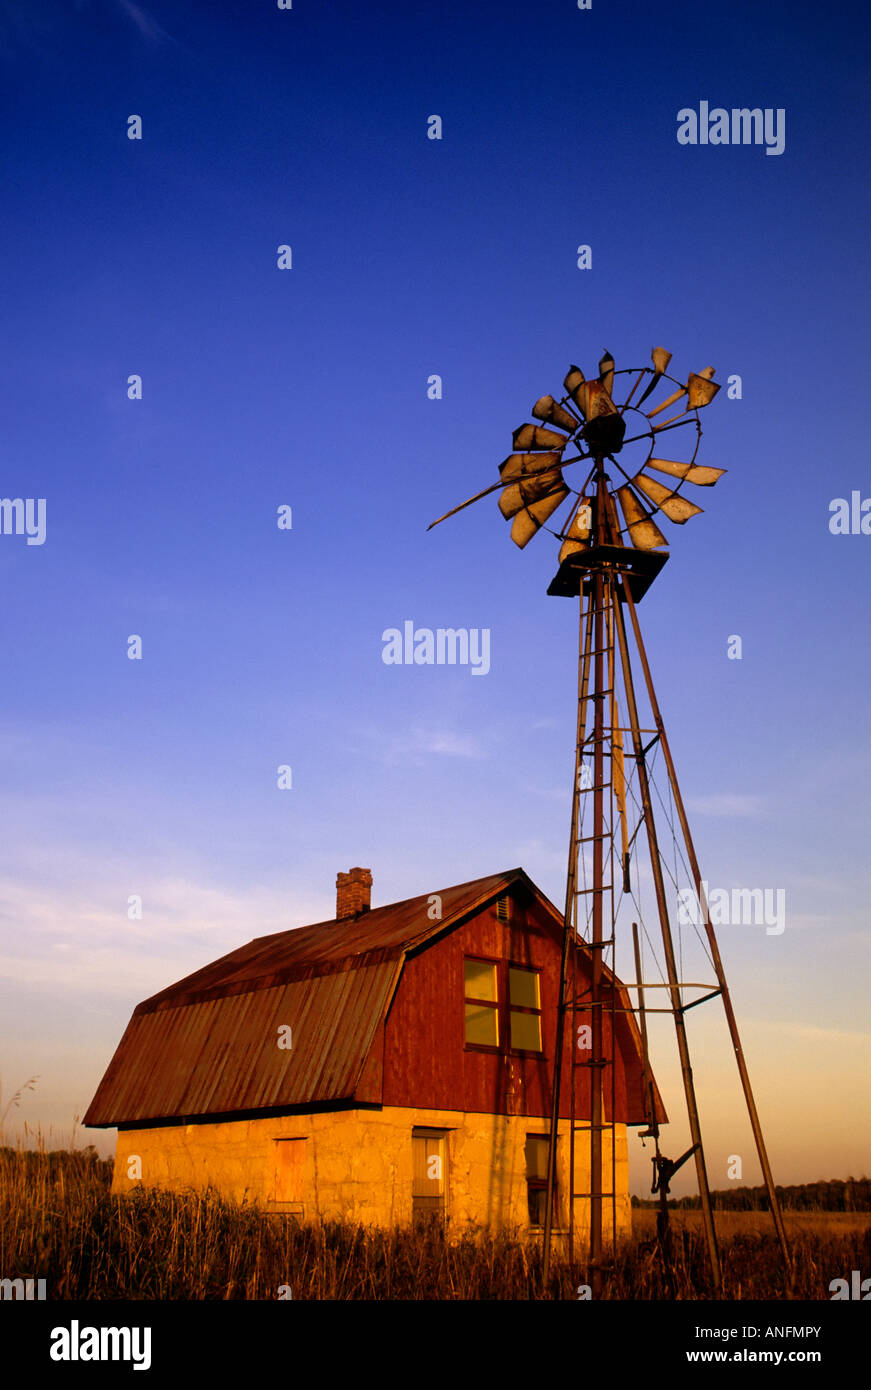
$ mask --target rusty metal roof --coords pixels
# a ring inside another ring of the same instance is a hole
[[[547,900],[520,868],[440,890],[441,918],[434,922],[428,915],[431,893],[345,918],[257,938],[138,1005],[84,1119],[84,1125],[96,1127],[346,1100],[355,1093],[374,1035],[392,997],[406,954],[477,910],[519,881],[546,904]],[[282,1023],[293,1026],[292,1049],[279,1049],[277,1030]]]
[[[257,938],[148,999],[137,1007],[136,1014],[273,986],[293,980],[310,978],[402,958],[404,954],[505,890],[510,883],[520,879],[541,896],[521,868],[436,891],[441,901],[441,918],[435,922],[427,913],[432,894],[425,894],[339,920],[333,920]]]
[[[392,993],[401,962],[389,962],[243,993],[134,1014],[83,1122],[95,1126],[280,1107],[352,1097],[376,1027]],[[278,1048],[279,1025],[292,1026],[292,1048]]]

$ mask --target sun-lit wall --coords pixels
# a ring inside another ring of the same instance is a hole
[[[212,1187],[233,1200],[297,1211],[302,1219],[344,1219],[368,1225],[408,1224],[413,1218],[413,1191],[421,1176],[415,1166],[412,1130],[445,1131],[443,1187],[445,1211],[453,1230],[473,1227],[531,1229],[528,1194],[529,1135],[547,1135],[546,1119],[393,1107],[120,1131],[116,1153],[113,1192],[124,1193],[141,1184],[176,1191]],[[616,1127],[616,1179],[618,1232],[631,1230],[625,1125]],[[562,1124],[558,1144],[558,1221],[564,1227],[568,1184],[568,1130]],[[589,1191],[589,1148],[582,1135],[576,1146],[575,1191]],[[610,1191],[611,1159],[609,1135],[605,1133],[603,1160],[603,1188]],[[576,1231],[588,1222],[588,1202],[577,1200]],[[610,1207],[605,1203],[606,1239],[610,1225]],[[424,1184],[425,1191],[437,1191],[438,1184]]]

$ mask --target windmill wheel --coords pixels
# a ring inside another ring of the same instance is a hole
[[[499,467],[500,480],[444,515],[443,520],[498,488],[501,515],[512,522],[511,539],[522,549],[542,527],[562,540],[559,560],[596,543],[609,543],[656,551],[669,543],[654,518],[658,514],[680,525],[703,510],[684,493],[688,486],[712,486],[725,471],[696,464],[701,437],[699,410],[711,402],[721,387],[713,379],[714,368],[690,374],[685,385],[666,372],[672,355],[662,347],[652,349],[652,366],[617,370],[609,352],[600,359],[598,376],[588,381],[576,365],[565,376],[563,397],[542,396],[531,409],[534,420],[518,427],[513,434],[513,451]],[[546,524],[571,496],[575,499],[563,526],[556,531]],[[571,466],[579,486],[571,487],[564,474]]]
[[[563,539],[560,559],[593,543],[593,535],[648,551],[669,544],[653,517],[658,513],[681,525],[703,510],[684,493],[686,486],[712,486],[725,471],[696,464],[701,437],[698,411],[712,400],[719,389],[710,367],[699,373],[691,373],[685,385],[666,372],[672,354],[659,347],[652,351],[652,367],[616,370],[613,358],[607,352],[599,363],[599,376],[587,381],[578,367],[572,365],[564,381],[565,395],[559,401],[548,395],[537,400],[530,413],[543,424],[523,424],[513,433],[514,450],[499,468],[503,487],[499,503],[503,516],[512,520],[511,539],[522,549],[572,493],[579,499],[566,524],[557,534]],[[608,470],[609,516],[599,516],[589,488],[608,460],[612,467]],[[575,490],[567,484],[562,470],[586,462],[589,468],[582,486]]]

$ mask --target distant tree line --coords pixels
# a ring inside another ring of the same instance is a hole
[[[20,1165],[28,1175],[39,1173],[53,1177],[59,1172],[92,1170],[99,1179],[111,1181],[113,1166],[113,1159],[101,1159],[94,1145],[88,1145],[80,1149],[44,1150],[28,1150],[14,1149],[9,1146],[0,1146],[0,1164]]]
[[[832,1180],[789,1186],[775,1186],[776,1193],[783,1209],[796,1211],[871,1212],[871,1179],[849,1177],[845,1180]],[[733,1211],[768,1211],[768,1197],[764,1186],[752,1187],[743,1186],[711,1192],[714,1210]],[[668,1201],[669,1208],[689,1210],[700,1209],[700,1200],[698,1194]],[[641,1199],[633,1195],[631,1200],[634,1207],[656,1208],[659,1204],[657,1198]]]

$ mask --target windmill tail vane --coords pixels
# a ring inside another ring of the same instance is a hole
[[[543,1255],[546,1281],[552,1236],[559,1225],[567,1235],[569,1264],[573,1261],[575,1225],[588,1227],[587,1272],[596,1298],[608,1269],[603,1213],[610,1202],[612,1248],[617,1246],[617,1090],[619,1016],[629,1013],[641,1040],[644,1063],[644,1120],[655,1145],[653,1192],[660,1194],[657,1242],[669,1287],[675,1291],[666,1199],[670,1178],[693,1158],[713,1290],[721,1288],[721,1268],[685,1019],[688,1008],[719,998],[724,1009],[771,1212],[782,1250],[785,1278],[792,1277],[788,1244],[719,950],[707,908],[699,937],[705,980],[685,975],[684,944],[668,898],[669,862],[661,848],[671,836],[676,876],[678,859],[700,895],[703,882],[635,608],[669,556],[660,521],[683,525],[703,511],[691,494],[715,484],[725,471],[696,462],[702,433],[698,414],[720,391],[711,366],[680,379],[669,374],[670,352],[656,346],[648,367],[620,369],[606,350],[592,379],[570,365],[560,397],[542,395],[512,437],[513,451],[501,462],[498,479],[444,515],[441,522],[493,492],[520,550],[543,528],[559,541],[559,568],[547,593],[580,598],[577,725],[560,983],[555,1023]],[[647,1013],[671,1014],[678,1048],[690,1145],[675,1161],[660,1152],[660,1124],[647,1052]],[[621,986],[616,968],[617,943],[631,915],[636,980]],[[572,1044],[580,1021],[593,1038],[582,1059]],[[643,981],[642,941],[654,952],[655,978]],[[665,991],[663,1007],[646,1003],[645,991]],[[623,1125],[636,1123],[626,1092]],[[643,886],[637,865],[645,847],[647,875]],[[663,795],[655,779],[664,776]]]

